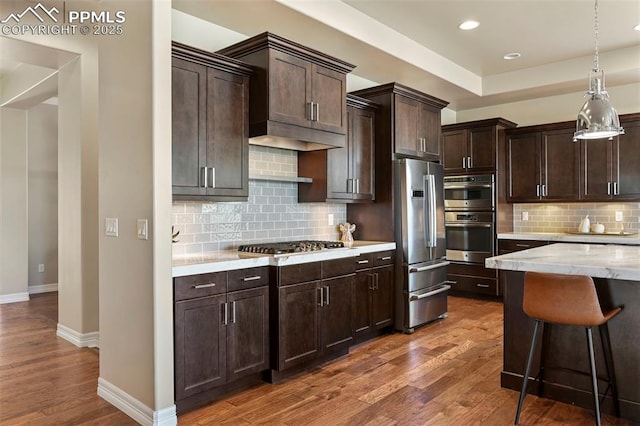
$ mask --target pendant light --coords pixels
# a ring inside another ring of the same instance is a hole
[[[609,101],[609,96],[605,88],[605,82],[604,71],[599,66],[598,37],[598,0],[595,0],[595,48],[594,65],[589,74],[589,89],[585,95],[588,99],[578,114],[574,136],[574,142],[578,139],[587,139],[610,138],[624,133],[624,129],[620,126],[618,114]]]

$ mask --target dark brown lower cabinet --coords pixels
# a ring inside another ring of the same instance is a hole
[[[174,278],[174,328],[175,398],[178,412],[210,401],[234,388],[242,379],[254,376],[259,381],[261,372],[269,368],[269,298],[268,267]],[[244,289],[229,291],[239,288],[242,281],[246,284]]]
[[[362,342],[390,329],[393,324],[393,308],[394,268],[393,263],[394,251],[364,254],[355,259],[357,272],[355,276],[353,289],[352,332],[354,343]]]
[[[500,296],[501,292],[498,283],[496,270],[486,268],[481,264],[467,264],[454,262],[450,262],[447,271],[447,279],[451,286],[451,293],[454,295],[471,295]]]

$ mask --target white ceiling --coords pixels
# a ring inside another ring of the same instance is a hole
[[[216,0],[211,1],[173,0],[173,8],[248,36],[269,31],[355,64],[354,74],[369,80],[381,83],[396,81],[449,101],[451,109],[460,110],[558,94],[579,92],[587,89],[589,71],[593,64],[594,48],[594,2],[590,0],[265,0],[256,1]],[[600,65],[606,72],[606,87],[640,82],[640,32],[632,28],[640,22],[640,0],[599,0],[599,31]],[[477,29],[465,32],[458,29],[458,23],[473,18],[481,23]],[[523,57],[510,61],[501,58],[509,52],[520,52]]]

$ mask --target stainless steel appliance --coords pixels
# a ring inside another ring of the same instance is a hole
[[[487,175],[450,176],[444,177],[445,207],[446,210],[494,210],[495,191],[494,178],[492,173]]]
[[[412,332],[415,327],[435,319],[447,317],[447,292],[451,287],[447,284],[446,237],[444,217],[444,173],[442,165],[414,159],[403,158],[394,161],[394,203],[395,229],[398,258],[396,270],[396,328],[405,332]]]
[[[473,263],[484,264],[485,259],[494,255],[495,234],[494,229],[495,224],[494,213],[490,211],[481,212],[469,211],[447,211],[445,214],[445,224],[447,243],[446,256],[448,260],[469,263]]]

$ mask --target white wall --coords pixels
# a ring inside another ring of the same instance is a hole
[[[8,108],[0,108],[0,303],[6,303],[24,300],[28,300],[28,281],[27,264],[28,252],[27,243],[28,239],[27,208],[27,116],[24,110]]]
[[[58,176],[58,110],[57,105],[40,104],[27,110],[28,182],[28,281],[30,292],[38,292],[44,290],[56,290],[58,280]],[[44,265],[44,271],[40,272],[38,268],[39,263]]]

